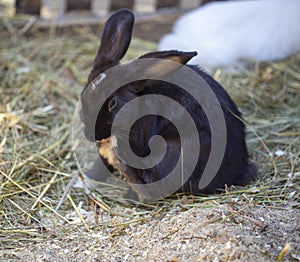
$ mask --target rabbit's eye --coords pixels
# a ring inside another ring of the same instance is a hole
[[[108,103],[108,110],[110,111],[116,107],[117,105],[117,100],[115,97],[111,99]]]

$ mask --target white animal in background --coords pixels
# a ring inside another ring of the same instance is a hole
[[[183,51],[197,51],[199,55],[190,61],[191,64],[198,64],[202,67],[209,69],[213,69],[226,66],[232,67],[240,64],[242,60],[247,59],[261,61],[272,61],[285,58],[300,51],[300,0],[247,0],[245,1],[237,1],[215,2],[207,4],[199,8],[189,12],[178,19],[173,28],[173,32],[163,37],[159,44],[159,50],[166,50],[175,49]]]

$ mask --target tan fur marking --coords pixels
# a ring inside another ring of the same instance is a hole
[[[107,138],[100,141],[99,154],[107,160],[110,165],[117,169],[119,162],[115,154],[113,147],[113,145],[111,137]],[[115,142],[114,140],[113,142]]]

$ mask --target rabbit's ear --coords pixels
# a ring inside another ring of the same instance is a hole
[[[141,75],[145,74],[148,76],[158,77],[165,76],[179,69],[195,56],[197,55],[197,52],[184,52],[172,50],[173,51],[168,51],[156,52],[148,53],[138,58],[141,59],[149,59],[147,65],[146,69],[144,68],[140,69],[139,74]],[[139,84],[130,86],[130,90],[135,93],[141,93],[147,85],[147,81],[141,85]],[[173,61],[177,63],[167,63],[169,64],[163,63],[160,59]]]
[[[131,40],[134,21],[134,14],[130,10],[126,9],[121,10],[116,12],[110,16],[105,25],[102,35],[101,39],[101,43],[96,56],[93,63],[93,68],[88,80],[90,83],[95,77],[109,68],[115,65],[119,64],[119,62],[125,54],[129,46]]]
[[[149,65],[146,70],[147,71],[146,73],[154,76],[163,76],[173,72],[177,70],[184,65],[192,58],[197,55],[197,52],[191,52],[169,51],[164,51],[162,52],[155,52],[146,54],[140,57],[139,59],[155,58],[156,59],[150,62],[149,61]],[[162,63],[160,59],[173,61],[177,63],[173,63],[169,64],[168,65],[167,67],[165,63]]]
[[[140,57],[139,58],[139,59],[148,58],[150,58],[167,59],[184,65],[185,64],[191,59],[198,54],[196,53],[198,52],[185,52],[173,50],[169,51],[163,51],[148,53]]]

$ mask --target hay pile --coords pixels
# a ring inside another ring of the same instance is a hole
[[[248,127],[248,144],[253,161],[258,164],[260,176],[256,182],[243,188],[230,188],[222,194],[203,197],[175,197],[146,206],[132,208],[100,196],[98,203],[91,203],[82,190],[72,189],[58,213],[54,210],[71,176],[78,171],[73,154],[73,147],[70,134],[74,111],[98,46],[99,40],[88,28],[78,29],[76,34],[62,36],[38,34],[33,38],[27,38],[20,36],[12,30],[10,24],[6,21],[5,30],[1,30],[0,41],[0,203],[0,249],[4,258],[10,258],[10,250],[34,243],[40,243],[48,239],[61,238],[69,232],[86,232],[94,228],[107,227],[113,228],[112,236],[117,234],[132,223],[148,221],[154,217],[184,210],[195,207],[208,208],[231,203],[240,211],[246,205],[264,206],[272,210],[289,207],[293,210],[300,210],[300,170],[299,166],[300,148],[300,56],[294,56],[282,62],[267,64],[256,64],[254,68],[238,76],[222,75],[217,70],[215,77],[221,82],[244,113]],[[90,224],[79,214],[75,213],[80,222],[70,225],[70,209],[79,212],[78,203],[87,209],[92,206],[107,224],[95,223],[96,216]],[[126,58],[131,59],[147,51],[155,50],[155,44],[135,39]],[[107,222],[111,216],[115,219],[125,217],[127,222],[118,223],[114,220]]]

